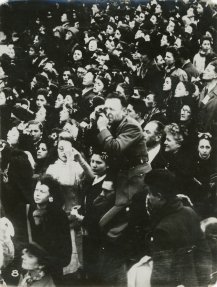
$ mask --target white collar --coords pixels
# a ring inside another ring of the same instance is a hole
[[[161,147],[161,146],[159,143],[158,145],[148,151],[149,162],[148,160],[149,164],[151,164],[151,163],[159,152]]]
[[[100,177],[95,177],[93,181],[92,185],[95,185],[103,180],[106,176],[106,174]]]

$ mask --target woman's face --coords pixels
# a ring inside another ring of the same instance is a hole
[[[67,103],[71,108],[73,104],[73,100],[71,95],[66,95],[64,101],[65,106]]]
[[[198,146],[199,156],[203,159],[207,159],[211,156],[210,155],[212,148],[210,144],[209,140],[205,139],[201,139],[199,142]]]
[[[64,98],[62,94],[58,94],[57,98],[55,102],[55,108],[59,108],[62,107],[62,106],[64,102]]]
[[[114,31],[113,27],[109,25],[108,24],[106,31],[107,34],[109,35],[113,35]]]
[[[37,205],[43,205],[49,202],[50,193],[49,191],[49,187],[47,185],[43,184],[42,185],[40,181],[36,184],[36,186],[34,192],[34,200]]]
[[[119,30],[117,29],[115,32],[115,33],[114,37],[119,40],[121,38],[121,34]]]
[[[97,49],[97,41],[95,40],[90,40],[90,41],[88,45],[88,50],[92,52],[96,51]]]
[[[12,129],[8,131],[7,136],[7,142],[12,145],[16,145],[18,143],[19,139],[19,134],[20,136],[18,129],[15,127],[12,128]]]
[[[191,109],[188,105],[184,105],[181,110],[181,112],[180,121],[184,121],[182,122],[189,121],[191,118]]]
[[[172,87],[171,77],[170,79],[170,77],[166,77],[163,85],[163,91],[170,91]]]
[[[154,15],[152,15],[150,19],[150,20],[153,24],[154,26],[157,22],[157,17]]]
[[[33,255],[25,249],[23,250],[22,261],[22,268],[25,270],[31,271],[35,270],[39,268],[38,258],[37,257]]]
[[[165,151],[165,152],[169,152],[173,153],[179,150],[180,146],[180,145],[175,139],[173,135],[169,133],[167,133],[166,136],[166,140],[164,141]]]
[[[161,47],[169,45],[168,44],[167,35],[163,35],[161,39],[161,44],[160,42]]]
[[[36,100],[36,104],[38,108],[40,108],[46,105],[47,103],[47,101],[45,97],[43,96],[45,95],[38,95]]]
[[[97,154],[93,154],[91,158],[91,162],[90,163],[93,173],[98,176],[102,176],[106,172],[107,166],[106,162],[100,157],[101,156]]]
[[[70,151],[72,148],[72,146],[70,142],[65,140],[60,140],[58,143],[58,157],[61,161],[66,162],[67,162],[67,156]]]
[[[75,50],[73,56],[74,61],[78,61],[82,59],[82,54],[81,50]]]
[[[204,7],[200,4],[198,4],[197,7],[197,12],[198,14],[202,14],[204,9],[202,8]]]
[[[44,143],[40,143],[40,144],[37,151],[37,159],[43,159],[47,157],[48,153],[48,149],[46,144]]]
[[[135,35],[135,39],[138,39],[144,37],[144,33],[140,30],[138,30]]]
[[[102,91],[103,91],[104,87],[104,86],[103,82],[99,79],[96,79],[94,84],[93,91],[94,93],[98,93]]]
[[[65,108],[63,108],[60,112],[60,122],[64,122],[68,120],[70,116],[68,110]]]
[[[188,91],[186,89],[185,84],[184,86],[183,82],[179,82],[176,87],[175,92],[175,97],[181,97],[186,96],[188,95]]]

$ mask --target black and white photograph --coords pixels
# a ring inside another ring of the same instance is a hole
[[[0,234],[0,286],[5,287],[217,287],[217,0],[0,0]]]

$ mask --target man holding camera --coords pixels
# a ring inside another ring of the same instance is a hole
[[[145,174],[152,170],[148,162],[148,157],[145,140],[141,127],[137,121],[126,115],[127,102],[125,98],[116,93],[112,93],[107,96],[104,107],[97,110],[96,114],[97,126],[99,132],[97,136],[101,147],[108,155],[111,163],[110,168],[115,177],[114,188],[116,193],[115,200],[115,204],[101,219],[99,223],[101,229],[104,234],[105,241],[103,243],[103,257],[106,258],[105,263],[105,269],[108,277],[123,285],[126,274],[124,267],[127,261],[128,249],[128,241],[126,236],[128,232],[128,208],[134,195],[139,192],[144,190],[144,182]]]

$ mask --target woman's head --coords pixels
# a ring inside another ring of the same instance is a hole
[[[71,154],[72,150],[72,144],[74,141],[73,139],[68,132],[63,132],[61,133],[60,133],[57,147],[58,155],[58,157],[61,161],[66,163],[68,159],[69,154]]]
[[[69,133],[72,138],[76,141],[79,131],[79,126],[76,122],[76,121],[69,119],[71,120],[68,120],[65,124],[63,128],[63,131]]]
[[[105,174],[108,168],[107,158],[108,158],[107,154],[105,153],[94,152],[91,157],[90,163],[93,173],[97,176],[101,176]]]
[[[192,116],[192,111],[191,106],[186,104],[187,105],[183,105],[181,109],[180,120],[182,122],[187,122],[191,120]]]
[[[48,94],[48,90],[46,89],[41,88],[40,90],[39,88],[37,92],[36,105],[39,110],[40,108],[45,106],[46,105],[47,105],[48,100],[47,98]]]
[[[108,84],[107,81],[108,83],[107,79],[100,76],[97,76],[95,79],[94,83],[93,92],[99,94],[97,93],[101,93],[104,89],[106,89]]]
[[[198,150],[199,156],[200,158],[205,160],[209,158],[212,150],[211,139],[211,135],[207,133],[208,134],[203,134],[199,139],[198,146]]]
[[[184,136],[179,126],[175,123],[171,123],[165,127],[166,138],[164,144],[165,148],[165,152],[174,153],[176,153],[181,147],[184,140]]]
[[[78,48],[76,48],[73,53],[73,59],[75,62],[78,61],[82,60],[83,56],[82,50]]]
[[[39,206],[46,206],[50,203],[59,204],[61,201],[60,190],[60,186],[57,180],[55,180],[52,176],[45,174],[40,177],[39,178],[36,185],[34,193],[34,199],[35,203]]]
[[[34,271],[47,272],[47,271],[49,268],[49,261],[48,259],[49,257],[47,253],[42,247],[35,243],[30,243],[22,252],[22,268],[27,271]]]
[[[49,149],[49,145],[47,141],[44,141],[42,140],[37,149],[37,158],[38,160],[45,159],[48,155]]]
[[[71,112],[72,112],[70,107],[64,105],[61,111],[60,112],[59,116],[60,122],[61,123],[63,123],[70,119]]]

